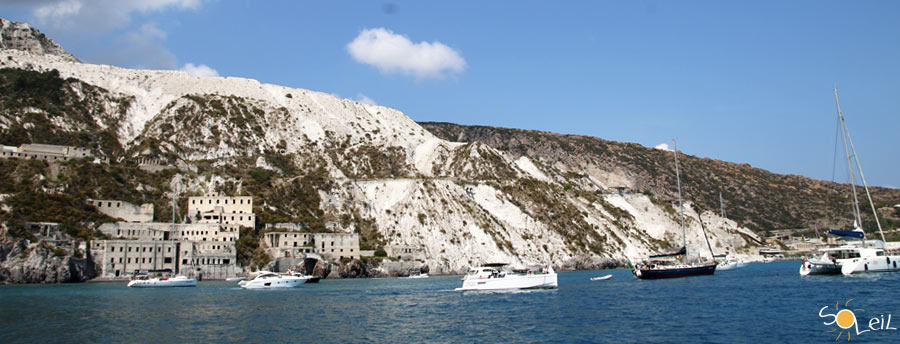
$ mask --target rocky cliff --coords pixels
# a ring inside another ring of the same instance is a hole
[[[12,49],[24,51],[37,54],[46,54],[59,56],[65,60],[72,62],[79,62],[77,58],[65,51],[60,45],[26,23],[15,22],[0,18],[0,49]]]
[[[6,230],[0,229],[0,283],[49,283],[82,282],[96,277],[96,270],[92,260],[73,256],[70,250],[60,249],[45,241],[32,242],[27,239],[12,237]]]
[[[73,62],[64,57],[13,49],[0,50],[0,102],[0,140],[84,145],[112,162],[102,165],[81,161],[58,164],[30,164],[12,159],[0,164],[0,172],[9,177],[0,184],[0,194],[66,195],[69,199],[100,198],[140,203],[169,200],[175,187],[182,197],[216,191],[228,194],[253,196],[259,223],[303,222],[313,231],[358,232],[362,248],[371,250],[391,244],[420,247],[428,267],[445,272],[461,272],[476,263],[504,261],[519,265],[542,264],[575,268],[639,258],[680,244],[681,230],[670,186],[674,177],[669,153],[590,138],[528,132],[484,141],[467,131],[421,126],[396,109],[364,104],[319,92],[258,83],[254,80],[226,77],[197,77],[175,71],[134,70]],[[790,201],[789,189],[803,193],[804,184],[781,182],[770,185],[761,177],[741,183],[737,176],[720,185],[724,175],[746,170],[742,166],[686,157],[693,185],[687,191],[687,241],[690,248],[705,248],[700,221],[706,223],[715,253],[751,252],[760,237],[750,229],[794,222],[768,219],[762,214],[779,209],[766,202],[757,210],[752,203],[730,204],[732,189],[726,189],[726,205],[731,216],[722,219],[709,203],[709,192],[700,186],[722,186]],[[134,162],[147,158],[168,163],[173,168],[155,172],[140,171]],[[746,176],[769,176],[765,171],[747,168]],[[166,218],[168,209],[161,203],[156,218]],[[740,209],[752,209],[758,216],[743,216]],[[633,192],[619,192],[613,186],[626,185]],[[347,274],[362,273],[358,268],[348,267]],[[250,254],[239,254],[239,259],[253,259]],[[691,254],[709,254],[697,249]]]

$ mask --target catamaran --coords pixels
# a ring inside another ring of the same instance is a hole
[[[684,219],[684,212],[680,181],[680,174],[678,164],[677,144],[673,138],[673,143],[679,200],[679,205],[681,212],[681,224],[683,241],[683,245],[677,252],[650,256],[648,261],[644,263],[633,265],[633,273],[635,277],[642,279],[655,279],[710,275],[714,274],[717,265],[714,256],[712,262],[700,261],[702,260],[689,261],[687,257],[686,234]],[[705,229],[703,229],[704,238],[706,236]],[[710,254],[713,255],[711,247],[710,245]],[[700,223],[702,228],[703,223],[701,218]],[[709,247],[709,242],[707,237],[707,243]]]
[[[799,272],[801,276],[814,275],[837,274],[849,275],[867,272],[885,272],[900,271],[897,262],[900,256],[887,254],[884,245],[884,234],[861,167],[858,156],[843,117],[839,101],[837,89],[835,87],[834,92],[842,134],[842,139],[847,160],[853,198],[854,222],[853,228],[845,230],[830,230],[827,234],[843,237],[837,240],[848,240],[859,239],[840,246],[820,249],[821,256],[803,260]],[[865,232],[861,227],[862,220],[856,188],[857,188],[853,166],[854,161],[873,213],[874,218],[882,240],[867,240]]]

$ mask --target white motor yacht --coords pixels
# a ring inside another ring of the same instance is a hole
[[[179,275],[172,277],[157,277],[142,279],[135,279],[130,281],[127,286],[135,288],[148,288],[171,287],[196,287],[198,283],[196,279],[186,277],[186,276]]]
[[[262,289],[285,288],[293,288],[302,286],[307,281],[308,277],[289,274],[285,275],[275,273],[266,271],[267,272],[262,272],[252,279],[239,282],[239,284],[242,288],[249,289]]]
[[[549,265],[540,272],[533,272],[517,273],[510,270],[501,271],[500,268],[508,264],[488,264],[484,266],[471,268],[465,277],[463,277],[463,284],[461,288],[456,288],[455,291],[482,290],[536,289],[553,289],[558,287],[557,274]]]

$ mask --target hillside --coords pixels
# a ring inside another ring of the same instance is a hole
[[[261,83],[255,80],[227,77],[195,77],[179,71],[135,70],[76,62],[62,54],[48,54],[18,49],[2,49],[0,55],[0,144],[47,143],[87,147],[107,162],[74,161],[63,163],[32,162],[9,159],[0,164],[6,180],[0,184],[0,204],[6,212],[4,224],[12,233],[20,221],[37,221],[33,200],[52,196],[69,203],[91,198],[157,203],[157,218],[168,218],[166,203],[176,189],[180,200],[209,192],[254,196],[258,225],[241,232],[250,243],[266,222],[303,222],[311,231],[359,232],[363,250],[390,245],[420,246],[433,272],[463,271],[470,265],[490,261],[505,261],[518,264],[551,263],[559,267],[582,268],[667,250],[682,241],[679,220],[672,202],[674,173],[670,153],[593,138],[493,128],[417,123],[396,109],[363,104],[324,93]],[[751,253],[759,238],[750,228],[763,229],[803,224],[808,209],[828,211],[829,201],[818,200],[827,184],[794,176],[779,176],[746,166],[685,157],[688,203],[686,207],[689,247],[706,247],[699,219],[706,223],[714,251]],[[712,200],[718,192],[709,185],[724,185],[729,218],[720,218]],[[140,170],[138,162],[152,160],[168,168],[157,172]],[[795,201],[823,202],[807,208],[789,204]],[[610,188],[622,185],[639,192],[619,193]],[[897,190],[878,190],[889,199]],[[243,264],[254,257],[238,255]]]
[[[774,229],[838,226],[851,225],[850,185],[816,180],[797,175],[780,175],[745,164],[739,164],[681,154],[682,183],[685,197],[704,209],[719,209],[718,193],[722,193],[727,214],[741,225],[759,231]],[[524,130],[430,122],[420,124],[435,135],[452,142],[482,142],[492,147],[509,153],[514,157],[524,156],[548,166],[559,168],[562,173],[586,174],[606,187],[626,186],[636,192],[648,192],[662,198],[671,199],[675,197],[674,161],[671,152],[645,147],[637,144],[615,142],[593,137]],[[870,189],[876,202],[883,205],[900,203],[900,189],[874,187]],[[867,231],[872,232],[876,227],[872,220],[870,208],[863,208]]]

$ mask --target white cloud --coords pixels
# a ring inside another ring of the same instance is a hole
[[[364,104],[373,105],[377,105],[375,101],[369,97],[361,93],[357,93],[357,95],[355,99],[356,101]]]
[[[191,63],[186,63],[180,70],[194,76],[205,77],[218,77],[219,73],[214,69],[208,66],[203,64],[195,65]]]
[[[155,12],[186,10],[198,10],[207,0],[27,0],[4,0],[13,2],[17,6],[31,12],[35,26],[58,41],[66,41],[65,48],[74,50],[85,62],[111,64],[127,67],[169,69],[177,69],[177,58],[163,45],[166,35],[165,31],[148,22],[136,25],[139,29],[123,33],[126,28],[132,27],[132,21],[140,15]],[[115,37],[115,42],[103,41],[108,37]],[[112,31],[113,35],[105,35]]]
[[[66,0],[42,5],[34,9],[34,15],[43,23],[62,20],[62,19],[76,15],[80,12],[82,5],[81,1],[75,0]]]
[[[658,149],[666,151],[671,151],[673,150],[669,148],[668,144],[664,143],[661,143],[654,147],[656,149]]]
[[[154,25],[149,23],[141,26],[138,31],[130,32],[123,35],[118,38],[120,45],[112,58],[118,65],[122,65],[127,67],[157,69],[173,69],[177,67],[177,58],[163,44],[167,34]]]
[[[346,46],[348,51],[356,61],[374,66],[384,73],[401,73],[414,76],[418,79],[435,78],[443,78],[450,73],[460,73],[467,67],[467,63],[457,51],[439,42],[422,42],[414,43],[407,37],[383,28],[363,29],[358,36]]]
[[[122,27],[129,24],[133,14],[170,9],[182,9],[197,10],[202,4],[204,0],[65,0],[43,1],[39,0],[33,2],[31,6],[33,15],[42,26],[52,26],[57,28],[73,30],[80,34],[95,34]]]

